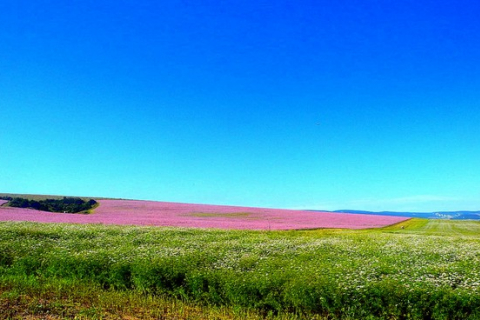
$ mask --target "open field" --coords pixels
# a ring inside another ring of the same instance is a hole
[[[339,228],[358,229],[382,227],[400,222],[410,218],[404,217],[364,215],[360,214],[351,214],[258,208],[162,202],[126,200],[98,200],[99,205],[92,214],[86,215],[53,213],[20,208],[15,208],[0,206],[0,221],[22,221],[63,223],[92,223],[130,225],[168,226],[206,228],[269,230],[331,228]]]
[[[412,219],[386,228],[363,230],[342,230],[262,231],[63,224],[42,224],[27,222],[0,222],[0,318],[25,319],[58,319],[62,318],[97,319],[247,319],[266,317],[280,319],[480,319],[480,222]]]

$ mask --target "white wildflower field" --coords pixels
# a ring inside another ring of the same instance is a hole
[[[205,308],[227,307],[243,311],[232,315],[244,314],[250,310],[260,317],[310,319],[480,319],[480,223],[471,221],[426,220],[413,219],[400,224],[380,229],[358,230],[255,231],[94,225],[48,224],[9,222],[0,222],[0,279],[4,293],[0,297],[6,302],[12,291],[20,293],[28,287],[24,282],[48,284],[52,287],[87,284],[99,292],[126,292],[144,297],[166,297]],[[99,305],[93,317],[107,318],[108,309]],[[230,318],[224,313],[211,318]]]

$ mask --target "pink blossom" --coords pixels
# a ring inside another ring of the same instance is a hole
[[[0,221],[31,221],[49,223],[92,223],[126,225],[174,226],[180,227],[235,229],[270,230],[333,228],[359,229],[381,227],[397,223],[409,219],[405,217],[354,214],[275,209],[229,206],[178,203],[130,200],[98,200],[100,206],[91,214],[69,214],[46,212],[29,209],[5,207],[0,207]],[[0,205],[6,202],[1,200]]]

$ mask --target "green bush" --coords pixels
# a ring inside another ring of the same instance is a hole
[[[49,199],[37,201],[35,200],[30,200],[23,198],[18,197],[11,199],[7,204],[12,207],[26,208],[30,208],[38,210],[53,212],[59,212],[72,213],[85,212],[95,207],[97,204],[96,200],[91,199],[88,201],[83,200],[79,198],[64,197],[63,199]]]

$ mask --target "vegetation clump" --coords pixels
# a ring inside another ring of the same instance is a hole
[[[34,200],[24,199],[26,198],[14,197],[16,198],[7,199],[5,200],[9,200],[8,206],[22,208],[30,208],[38,210],[53,212],[76,213],[80,212],[85,213],[89,210],[93,208],[97,205],[96,201],[92,199],[86,201],[80,198],[68,197],[63,197],[63,199],[58,199]]]

